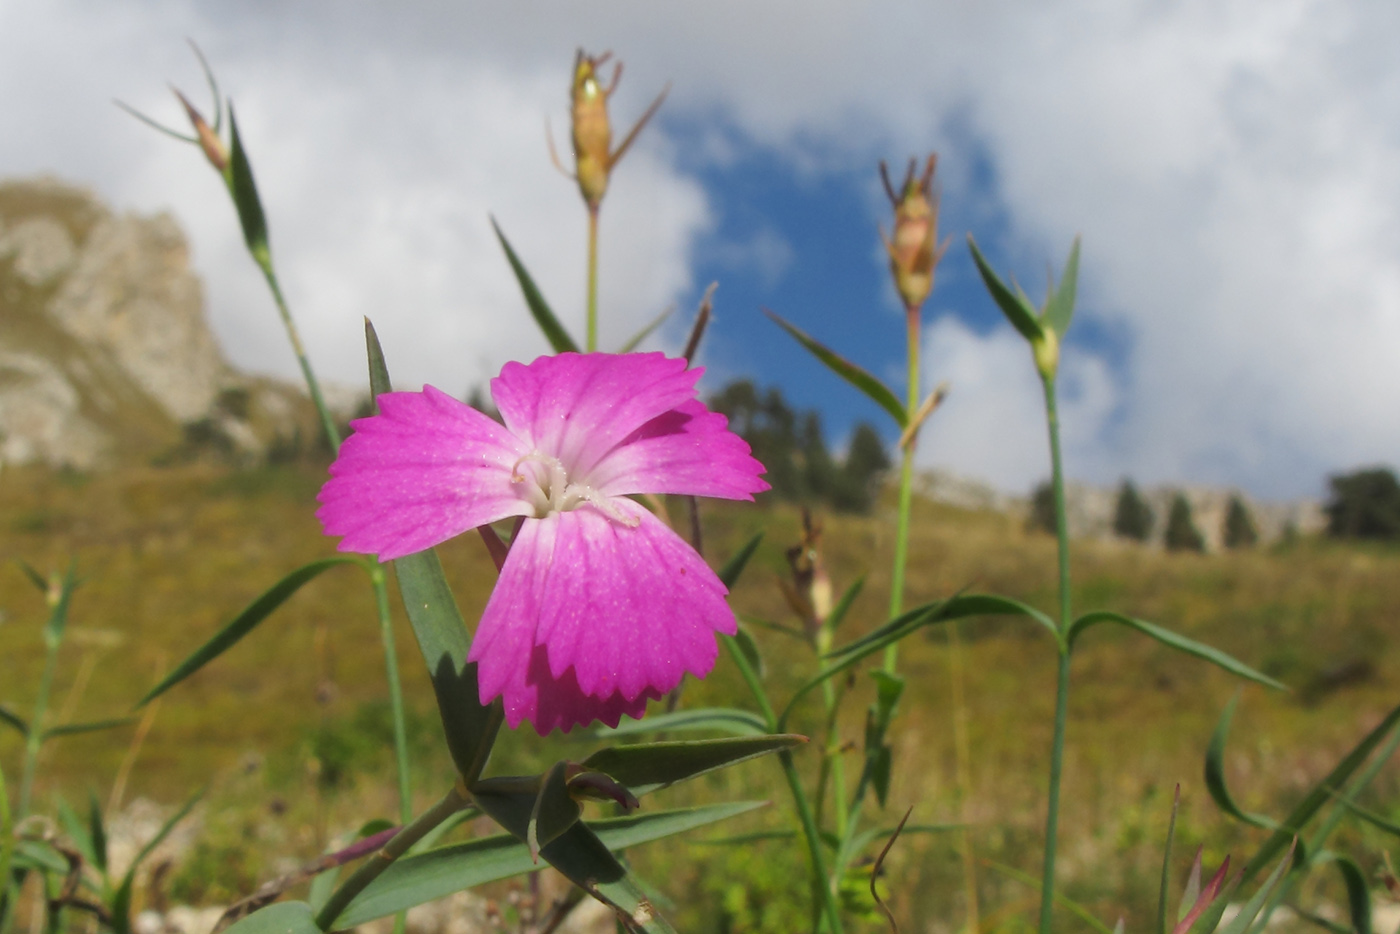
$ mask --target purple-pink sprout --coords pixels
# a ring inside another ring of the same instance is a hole
[[[703,678],[715,664],[717,633],[734,634],[736,626],[724,585],[691,547],[630,496],[634,494],[685,494],[747,500],[769,487],[749,447],[695,397],[700,370],[661,354],[564,354],[506,366],[490,387],[505,426],[433,387],[379,396],[380,415],[355,421],[320,494],[318,516],[328,534],[343,536],[338,549],[376,555],[385,561],[429,548],[461,533],[508,517],[523,517],[467,656],[477,664],[482,704],[502,696],[506,721],[512,728],[528,720],[541,735],[598,720],[615,727],[622,715],[641,717],[647,702],[675,689],[687,672]]]

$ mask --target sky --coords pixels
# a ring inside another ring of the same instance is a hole
[[[114,98],[179,127],[173,84],[208,111],[208,92],[186,37],[198,41],[234,104],[267,211],[282,282],[317,371],[333,383],[363,384],[362,317],[373,318],[399,388],[431,383],[458,396],[486,383],[505,361],[546,353],[489,226],[494,215],[566,325],[582,333],[586,216],[575,187],[550,164],[544,128],[567,148],[568,88],[575,50],[611,51],[626,64],[611,107],[618,136],[669,82],[667,102],[618,169],[601,213],[601,344],[614,348],[668,306],[677,311],[648,346],[677,352],[706,285],[720,283],[702,360],[710,390],[742,375],[780,388],[793,406],[819,409],[836,444],[863,418],[895,438],[885,415],[814,362],[761,313],[769,307],[898,387],[904,382],[904,325],[877,233],[892,220],[876,167],[938,152],[942,235],[952,239],[923,319],[924,388],[947,380],[951,394],[920,437],[919,461],[1022,493],[1049,472],[1040,391],[1029,353],[978,283],[964,239],[971,231],[995,267],[1037,296],[1081,235],[1080,301],[1061,363],[1060,392],[1067,472],[1080,481],[1230,485],[1264,499],[1324,494],[1327,474],[1400,459],[1400,74],[1400,6],[1388,0],[1087,0],[853,3],[834,0],[713,0],[704,4],[399,2],[215,3],[0,0],[0,88],[5,88],[0,177],[48,174],[90,188],[120,210],[173,213],[187,233],[216,335],[237,367],[296,379],[297,368],[218,178],[195,150],[151,131],[111,105]]]

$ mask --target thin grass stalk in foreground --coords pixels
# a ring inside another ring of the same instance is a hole
[[[25,751],[16,816],[17,821],[23,821],[29,814],[32,793],[37,771],[37,766],[45,731],[44,727],[60,643],[60,639],[46,637],[46,658],[25,743]]]
[[[587,311],[586,336],[585,348],[587,352],[596,352],[598,344],[598,300],[598,208],[590,205],[588,226]]]
[[[889,612],[888,618],[892,619],[900,615],[903,609],[912,495],[913,459],[917,440],[914,436],[902,451],[895,549],[892,569]],[[919,407],[920,333],[920,320],[918,307],[906,308],[908,339],[908,380],[906,402],[908,420],[911,424]],[[884,657],[884,670],[892,675],[895,671],[898,651],[896,643],[887,647]]]
[[[1070,653],[1067,641],[1061,640],[1057,668],[1056,701],[1049,780],[1039,928],[1040,934],[1049,934],[1053,917],[1055,865],[1057,842],[1059,799],[1067,716],[1067,707],[1070,673]],[[1071,622],[1069,548],[1059,427],[1053,371],[1042,374],[1047,422],[1052,462],[1052,481],[1056,519],[1060,604],[1060,633],[1066,633]]]

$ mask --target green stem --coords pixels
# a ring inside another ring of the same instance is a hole
[[[889,618],[893,619],[901,613],[903,608],[912,494],[913,463],[916,441],[912,438],[902,451],[895,549],[891,580]],[[906,418],[912,422],[919,406],[920,334],[920,315],[917,307],[908,307],[906,311],[907,335],[907,365]],[[887,646],[884,657],[884,670],[891,674],[895,673],[898,651],[897,643]]]
[[[822,847],[820,832],[816,825],[810,805],[789,750],[782,750],[779,754],[779,759],[789,786],[803,829],[807,845],[810,864],[811,877],[818,892],[821,910],[826,920],[829,934],[840,934],[842,929],[839,911]]]
[[[26,739],[24,760],[17,811],[17,819],[22,822],[29,814],[33,785],[36,777],[38,760],[44,736],[44,725],[52,682],[56,666],[59,643],[58,639],[47,639],[47,653],[32,717]]]
[[[382,565],[374,565],[370,570],[370,577],[375,593],[383,647],[393,723],[395,752],[400,803],[400,821],[406,824],[411,820],[412,810],[405,712],[397,659],[396,642],[393,629],[385,574]]]
[[[351,901],[398,858],[435,827],[469,804],[469,797],[464,788],[459,785],[453,787],[440,801],[393,837],[384,847],[373,854],[332,894],[316,918],[316,924],[323,931],[329,931]]]
[[[597,350],[597,319],[598,303],[597,299],[598,281],[598,208],[590,205],[589,210],[587,276],[587,309],[586,352],[593,352]]]
[[[16,843],[8,794],[3,769],[0,769],[0,932],[9,928],[9,918],[15,907],[14,903],[18,894],[17,889],[12,883],[11,868]]]
[[[1060,789],[1066,728],[1070,670],[1070,653],[1068,645],[1062,641],[1057,671],[1056,704],[1050,768],[1039,927],[1040,934],[1049,934],[1052,923]],[[1052,484],[1056,517],[1060,605],[1060,632],[1067,632],[1071,619],[1069,544],[1064,492],[1064,482],[1054,379],[1052,375],[1042,377],[1052,462]]]
[[[293,350],[297,358],[311,398],[318,412],[327,441],[333,455],[338,452],[341,439],[327,406],[300,338],[299,333],[283,295],[273,267],[270,253],[264,248],[252,251],[253,258],[263,273],[270,289]]]
[[[779,732],[778,721],[774,711],[758,677],[734,639],[729,636],[721,636],[720,640],[736,665],[754,697],[770,733]]]

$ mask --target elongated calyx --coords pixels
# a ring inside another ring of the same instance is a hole
[[[930,293],[933,285],[935,268],[947,245],[937,246],[937,226],[938,200],[932,193],[932,184],[938,158],[936,153],[929,155],[922,175],[916,175],[917,161],[911,158],[902,187],[898,195],[892,187],[885,162],[880,165],[881,177],[895,213],[894,229],[891,238],[882,237],[891,261],[891,270],[896,287],[907,309],[913,311],[920,308]]]

